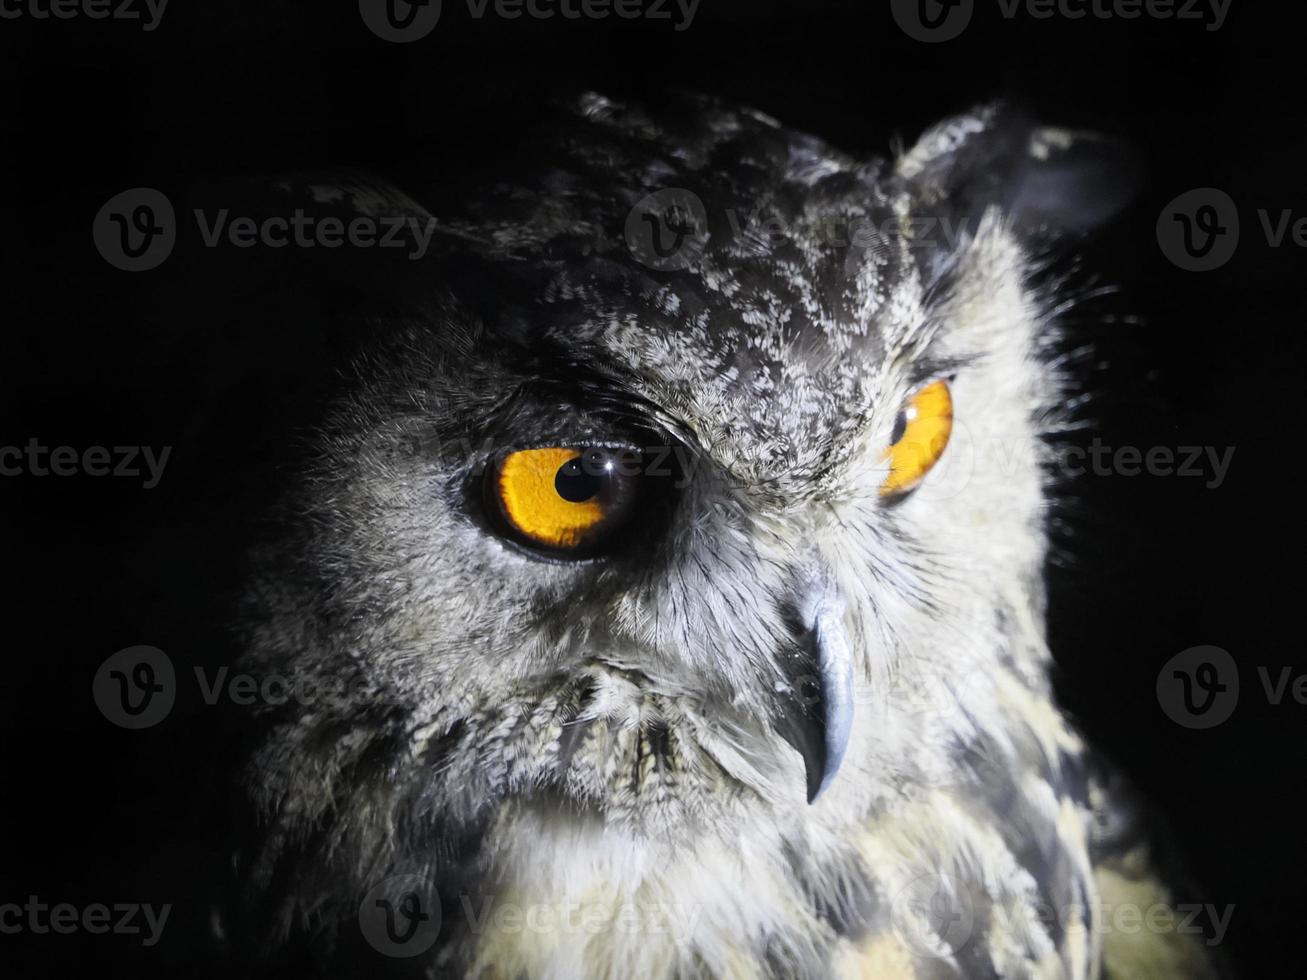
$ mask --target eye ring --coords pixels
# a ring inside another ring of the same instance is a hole
[[[899,499],[918,487],[942,456],[949,442],[953,425],[953,404],[948,380],[936,379],[921,386],[912,394],[896,419],[890,445],[884,453],[891,469],[878,491],[883,499]]]

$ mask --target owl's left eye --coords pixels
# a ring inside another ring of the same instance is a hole
[[[937,380],[923,386],[914,392],[898,417],[893,443],[885,453],[891,470],[880,490],[880,496],[888,498],[899,497],[916,488],[940,459],[949,441],[953,425],[953,403],[947,381]]]
[[[486,492],[490,504],[511,537],[528,546],[563,555],[581,556],[591,553],[632,516],[639,495],[640,469],[638,452],[589,447],[546,447],[512,452],[488,473]]]

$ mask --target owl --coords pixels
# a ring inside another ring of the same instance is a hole
[[[1137,809],[1054,704],[1042,587],[1051,486],[1048,439],[1073,420],[1056,316],[1070,303],[1047,258],[1125,203],[1110,140],[1034,124],[1016,109],[993,103],[941,123],[887,158],[858,159],[757,112],[685,95],[654,112],[591,94],[562,105],[522,142],[515,164],[464,185],[406,189],[354,175],[302,179],[285,187],[348,215],[409,217],[431,229],[431,247],[367,324],[367,340],[256,557],[239,629],[247,672],[288,682],[248,722],[232,892],[216,926],[246,963],[346,974],[500,978],[1002,978],[1207,977],[1201,944],[1180,933],[1114,929],[1105,909],[1167,903]]]

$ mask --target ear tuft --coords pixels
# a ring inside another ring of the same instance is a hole
[[[995,207],[1024,237],[1035,238],[1084,233],[1106,222],[1128,204],[1138,190],[1140,169],[1137,153],[1123,141],[1092,133],[1037,126],[1021,112],[995,102],[934,126],[896,163],[896,173],[920,207],[946,209],[949,217],[973,228],[987,210]]]

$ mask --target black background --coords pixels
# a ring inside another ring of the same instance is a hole
[[[1296,945],[1304,846],[1300,797],[1307,778],[1307,705],[1267,703],[1255,668],[1307,670],[1300,631],[1288,625],[1300,607],[1300,367],[1303,349],[1302,250],[1266,244],[1256,210],[1306,209],[1300,37],[1281,5],[1235,0],[1220,31],[1194,21],[1001,18],[995,0],[979,0],[974,22],[958,40],[931,46],[905,37],[882,2],[703,2],[687,31],[667,23],[473,20],[452,1],[431,37],[410,46],[384,43],[365,30],[354,4],[237,2],[172,4],[153,33],[121,21],[0,20],[0,158],[5,190],[0,331],[0,445],[173,445],[167,476],[149,492],[131,480],[0,478],[5,566],[1,901],[174,903],[161,946],[139,951],[131,937],[0,936],[0,973],[36,975],[87,957],[195,974],[209,884],[221,872],[222,850],[210,816],[224,812],[228,747],[193,694],[160,727],[138,734],[109,726],[89,697],[93,672],[113,650],[143,642],[165,648],[180,662],[227,662],[226,604],[238,583],[252,516],[274,491],[284,433],[312,423],[339,355],[357,341],[338,315],[363,301],[348,287],[265,259],[223,262],[184,246],[158,270],[134,275],[113,270],[93,249],[90,222],[106,199],[127,187],[154,186],[182,200],[214,182],[334,165],[361,166],[392,177],[513,152],[515,131],[543,97],[587,88],[654,101],[670,86],[716,93],[758,108],[853,151],[877,154],[943,116],[993,96],[1009,96],[1046,121],[1122,134],[1141,150],[1146,172],[1136,203],[1083,250],[1084,266],[1117,289],[1070,320],[1095,353],[1083,363],[1092,432],[1111,445],[1237,447],[1227,481],[1211,490],[1200,479],[1089,475],[1068,488],[1055,534],[1050,626],[1064,704],[1163,812],[1207,902],[1235,907],[1225,946],[1247,977],[1273,976]],[[1225,647],[1240,664],[1244,692],[1232,720],[1209,732],[1188,731],[1166,719],[1153,692],[1159,668],[1177,652],[1202,643]],[[1153,228],[1165,204],[1183,190],[1222,188],[1238,203],[1244,229],[1237,256],[1215,273],[1184,273],[1160,254]]]

